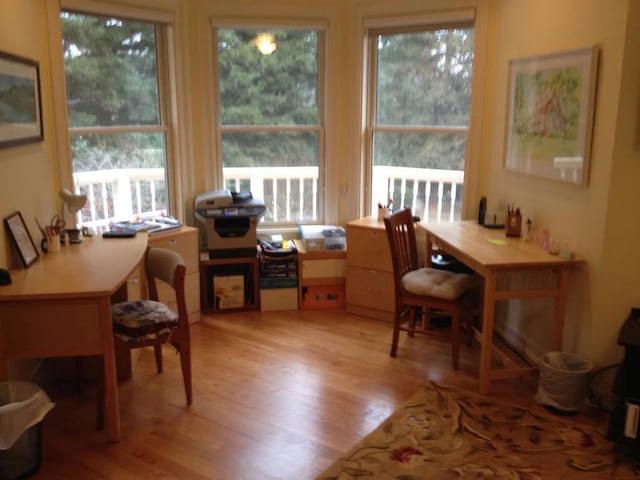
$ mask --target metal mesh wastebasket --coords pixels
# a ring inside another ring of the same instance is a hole
[[[583,405],[587,392],[588,384],[593,365],[591,361],[576,354],[564,352],[549,352],[544,355],[540,369],[540,376],[538,389],[535,398],[536,402],[546,406],[553,411],[569,414],[574,413]]]

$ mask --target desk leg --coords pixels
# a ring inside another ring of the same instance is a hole
[[[433,252],[433,247],[432,240],[429,233],[427,232],[426,231],[425,242],[425,251],[424,266],[427,267],[432,267],[432,262],[431,260]]]
[[[113,333],[110,298],[108,297],[100,300],[100,322],[101,328],[103,353],[104,385],[105,425],[109,440],[113,442],[119,442],[121,438],[119,408],[118,388],[116,376],[116,368]]]
[[[560,272],[558,291],[557,295],[555,299],[554,318],[551,337],[551,348],[555,351],[560,351],[562,348],[564,321],[568,292],[569,276],[569,268],[562,268]]]
[[[480,392],[484,394],[489,393],[490,389],[492,360],[493,354],[493,336],[494,322],[496,277],[495,273],[490,271],[485,275],[484,282],[483,308],[482,321],[482,334],[479,373],[480,383]]]

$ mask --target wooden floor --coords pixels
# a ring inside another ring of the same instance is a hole
[[[402,334],[397,358],[388,357],[392,327],[386,323],[337,311],[238,313],[208,317],[192,326],[194,404],[186,408],[178,357],[168,347],[165,351],[165,372],[156,375],[152,351],[144,351],[135,367],[133,379],[119,383],[122,439],[117,445],[107,442],[104,432],[95,431],[95,389],[88,383],[81,393],[59,384],[47,391],[57,404],[43,422],[43,464],[35,479],[223,479],[227,480],[312,479],[380,423],[418,389],[420,385],[430,380],[477,391],[478,348],[462,347],[460,371],[452,371],[448,341],[419,335],[412,339]],[[532,378],[495,382],[493,396],[524,405],[531,404],[538,380]]]

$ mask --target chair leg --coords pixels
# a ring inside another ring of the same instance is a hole
[[[96,356],[96,389],[97,393],[96,410],[96,429],[100,431],[104,430],[105,406],[104,397],[105,395],[104,380],[103,356]]]
[[[409,312],[408,313],[409,317],[408,322],[408,324],[411,330],[407,333],[409,337],[414,337],[415,335],[416,323],[417,321],[416,316],[418,308],[419,307],[408,307]]]
[[[397,351],[399,338],[401,318],[401,312],[396,312],[394,321],[394,325],[392,341],[390,355],[392,357],[397,357]]]
[[[155,358],[156,362],[157,372],[159,374],[163,372],[163,367],[162,350],[162,346],[158,344],[153,346],[154,350]]]
[[[457,370],[459,367],[460,327],[460,312],[455,312],[451,314],[451,331],[452,357],[452,362],[453,368]]]
[[[181,341],[179,350],[182,372],[185,391],[187,401],[187,405],[192,405],[192,385],[191,362],[190,342],[188,338],[186,341]]]

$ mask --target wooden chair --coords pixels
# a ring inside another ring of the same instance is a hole
[[[162,345],[169,342],[179,351],[187,406],[192,404],[191,355],[190,346],[190,330],[185,298],[185,267],[183,258],[176,252],[166,249],[149,247],[145,257],[145,269],[149,299],[120,302],[112,305],[115,348],[127,350],[149,346],[154,348],[157,372],[163,373]],[[177,305],[177,313],[158,301],[157,279],[173,287]],[[97,423],[101,426],[101,412]]]
[[[451,320],[451,328],[448,334],[452,344],[452,361],[454,369],[459,368],[459,353],[461,317],[469,313],[463,299],[464,294],[474,288],[476,284],[473,275],[423,267],[419,269],[414,222],[411,210],[407,208],[399,211],[384,219],[392,259],[395,290],[395,315],[393,335],[390,356],[396,357],[400,331],[407,331],[411,337],[416,333],[432,334],[436,333],[430,328],[430,317],[435,312],[447,315]],[[419,327],[416,317],[417,309],[423,315]]]

